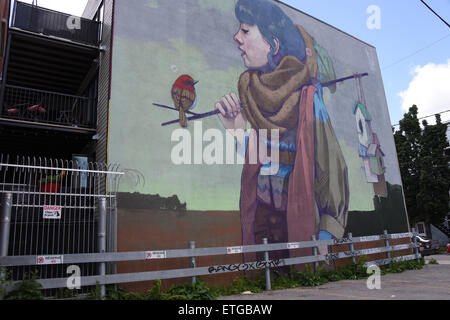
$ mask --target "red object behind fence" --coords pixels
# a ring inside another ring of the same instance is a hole
[[[41,184],[40,186],[41,192],[51,193],[55,193],[60,190],[61,184],[59,183],[47,183],[45,184]]]

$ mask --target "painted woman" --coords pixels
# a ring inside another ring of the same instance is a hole
[[[314,234],[319,239],[339,238],[343,236],[346,223],[349,199],[347,168],[324,103],[321,84],[322,76],[319,70],[323,67],[318,56],[319,48],[312,37],[301,27],[295,25],[276,3],[266,0],[238,0],[234,11],[241,25],[234,37],[247,69],[240,77],[238,85],[239,92],[226,95],[216,105],[220,119],[227,130],[246,129],[248,122],[253,130],[246,141],[246,163],[243,169],[241,180],[240,209],[243,245],[262,244],[262,238],[269,238],[269,243],[309,241]],[[249,154],[258,144],[258,133],[260,129],[279,130],[279,171],[271,175],[263,174],[266,164],[251,164],[248,160]],[[271,253],[271,259],[287,257],[287,252]],[[311,250],[299,250],[294,255],[311,255]],[[246,261],[254,259],[254,255],[249,254],[244,257]]]

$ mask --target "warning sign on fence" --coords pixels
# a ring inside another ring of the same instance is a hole
[[[62,264],[63,262],[63,256],[61,255],[54,255],[50,256],[37,256],[36,260],[36,264],[40,265],[57,264]]]
[[[146,259],[165,259],[166,257],[166,251],[146,251]]]
[[[43,213],[43,218],[46,219],[61,219],[62,206],[44,206]]]
[[[296,249],[300,248],[300,244],[298,243],[288,243],[287,246],[288,249]]]
[[[235,254],[242,253],[242,246],[237,246],[239,247],[228,247],[227,250],[227,254]]]

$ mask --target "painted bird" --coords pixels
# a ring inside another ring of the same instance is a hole
[[[171,93],[175,108],[179,111],[179,122],[182,127],[187,127],[187,121],[185,112],[191,109],[195,106],[196,102],[196,97],[195,84],[199,81],[195,81],[192,77],[188,75],[182,75],[175,81],[171,89]]]

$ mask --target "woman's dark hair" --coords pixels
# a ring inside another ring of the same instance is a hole
[[[271,46],[271,51],[268,55],[269,66],[274,69],[284,56],[290,55],[297,57],[300,61],[305,62],[306,58],[306,50],[304,40],[299,30],[288,16],[283,12],[279,6],[266,0],[238,0],[235,7],[235,11],[236,17],[241,23],[245,23],[249,25],[257,25],[261,33],[265,39]],[[274,37],[278,38],[280,47],[278,54],[275,56],[276,45],[274,41]]]

